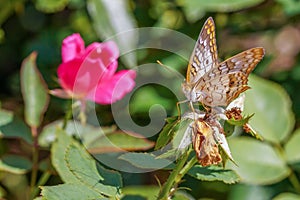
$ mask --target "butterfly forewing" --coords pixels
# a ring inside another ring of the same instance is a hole
[[[217,49],[215,35],[215,26],[212,18],[211,17],[206,20],[206,21],[201,31],[198,39],[195,46],[188,65],[186,80],[188,84],[195,84],[200,78],[214,67],[217,66],[218,61],[217,60]]]
[[[264,55],[264,49],[260,47],[255,48],[249,49],[227,59],[219,64],[217,69],[223,73],[229,73],[238,71],[247,74],[248,76],[259,62],[260,62]]]

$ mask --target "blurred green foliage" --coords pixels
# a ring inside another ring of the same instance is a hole
[[[1,0],[0,5],[0,94],[1,101],[0,120],[0,130],[1,138],[0,151],[1,159],[0,163],[1,177],[0,195],[9,199],[23,199],[21,192],[29,182],[26,174],[31,168],[30,158],[32,140],[29,129],[23,121],[24,106],[21,94],[20,66],[23,60],[33,51],[38,52],[37,66],[50,89],[58,87],[55,70],[61,61],[60,55],[61,41],[68,35],[74,32],[79,32],[87,44],[96,41],[106,40],[113,36],[123,54],[120,60],[121,68],[134,68],[137,64],[152,63],[158,60],[185,75],[187,61],[171,52],[155,49],[138,49],[131,51],[138,44],[136,32],[131,30],[142,27],[156,27],[172,29],[183,33],[196,40],[204,21],[211,15],[215,20],[219,56],[222,60],[236,53],[255,46],[263,46],[266,50],[266,56],[254,71],[256,75],[272,81],[263,80],[254,76],[250,79],[250,85],[253,89],[247,93],[246,104],[246,114],[255,113],[250,122],[266,140],[262,142],[245,137],[228,139],[236,163],[241,163],[239,167],[229,165],[243,179],[241,183],[229,186],[219,182],[205,182],[207,177],[202,178],[195,167],[180,186],[192,188],[192,191],[177,192],[174,198],[183,199],[192,196],[196,199],[204,198],[219,199],[277,199],[300,199],[300,152],[299,148],[300,102],[299,88],[300,84],[300,2],[293,0],[232,0],[228,1],[214,0],[210,1],[198,0],[123,0],[39,0],[35,1],[15,0]],[[77,149],[70,139],[58,140],[52,147],[52,162],[61,178],[51,178],[44,184],[51,185],[61,183],[61,179],[67,183],[56,188],[42,187],[43,193],[46,197],[58,191],[76,191],[81,194],[73,184],[80,184],[97,197],[97,188],[86,187],[103,184],[99,180],[88,179],[96,173],[85,172],[86,177],[75,173],[82,168],[70,163],[61,163],[61,159],[74,163],[74,159],[65,159],[66,153],[68,158],[74,157],[75,161],[84,158],[91,171],[103,172],[91,164],[92,160],[85,152]],[[134,121],[144,124],[149,121],[148,111],[152,104],[162,104],[170,117],[176,112],[176,98],[164,88],[154,85],[149,85],[136,92],[131,100],[131,109]],[[139,197],[154,199],[153,193],[159,190],[155,176],[164,181],[169,173],[157,171],[152,173],[140,174],[121,173],[123,179],[123,194],[128,196],[123,199],[132,199]],[[114,137],[115,130],[110,127],[114,122],[107,106],[100,106],[96,108],[101,114],[101,122],[108,128],[100,131],[92,127],[86,127],[85,131],[89,133],[84,140],[91,143],[95,140],[101,140],[106,146],[110,145],[101,139],[103,134],[112,133],[111,137],[117,144],[122,140],[130,141],[126,148],[134,149],[134,144],[151,147],[157,136],[148,141],[143,139],[121,138]],[[49,108],[44,117],[43,125],[61,118],[69,102],[51,97]],[[57,121],[43,129],[39,142],[43,149],[39,159],[49,159],[49,145],[54,141]],[[122,185],[119,180],[106,189],[108,196],[118,192],[118,187]],[[66,131],[71,136],[75,124],[70,124]],[[41,107],[35,114],[40,115],[46,103],[38,103]],[[41,125],[41,117],[36,117],[33,124]],[[182,50],[188,56],[193,49]],[[123,156],[123,160],[130,162],[130,156]],[[180,83],[174,81],[174,83],[180,92]],[[67,152],[62,148],[67,145],[71,146]],[[108,174],[119,178],[120,174]],[[128,30],[127,34],[117,34]],[[86,184],[82,185],[83,178]],[[28,82],[23,80],[23,85]],[[167,35],[163,35],[167,41]],[[100,135],[95,136],[96,131]]]

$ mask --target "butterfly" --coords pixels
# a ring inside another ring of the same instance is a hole
[[[262,59],[264,55],[264,49],[260,47],[252,48],[242,52],[224,61],[219,63],[218,59],[214,21],[210,16],[203,26],[189,61],[185,82],[182,85],[182,90],[190,104],[196,102],[200,102],[204,106],[214,107],[219,106],[226,106],[233,100],[239,96],[239,94],[250,88],[247,84],[249,75],[256,66]]]

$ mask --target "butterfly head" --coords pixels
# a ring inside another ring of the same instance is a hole
[[[204,92],[203,92],[200,90],[196,90],[194,86],[192,84],[188,84],[190,83],[186,81],[182,83],[182,90],[186,97],[188,101],[193,102],[202,102],[202,101],[205,96]]]

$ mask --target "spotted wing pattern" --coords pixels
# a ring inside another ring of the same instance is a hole
[[[214,67],[218,65],[217,49],[215,35],[215,27],[213,19],[211,17],[206,20],[206,21],[201,31],[198,39],[195,46],[188,65],[187,73],[186,78],[186,82],[189,84],[193,84],[197,83],[200,78]]]
[[[214,107],[215,106],[226,106],[233,100],[241,93],[250,88],[247,84],[249,75],[258,63],[260,62],[264,55],[264,48],[252,48],[234,56],[224,61],[214,68],[207,73],[202,76],[195,86],[196,87],[195,91],[201,91],[204,96],[201,102],[202,103],[208,106]]]

